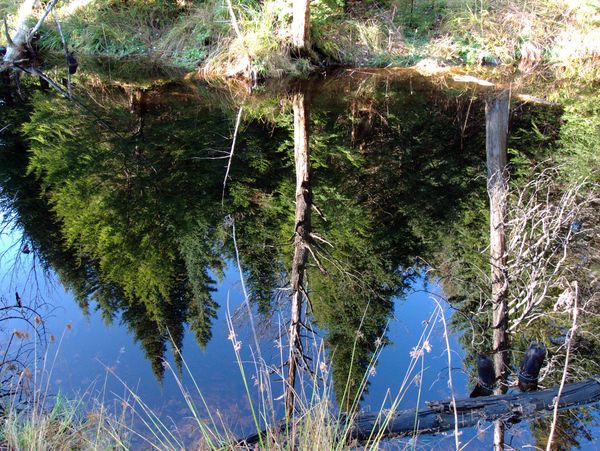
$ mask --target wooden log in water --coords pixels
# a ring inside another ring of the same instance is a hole
[[[553,388],[535,392],[521,393],[456,400],[459,428],[474,426],[481,421],[501,420],[514,423],[526,419],[552,413],[555,397],[557,397],[559,386]],[[393,414],[383,431],[383,437],[400,436],[414,433],[415,415],[418,422],[418,434],[425,434],[441,432],[454,429],[454,416],[451,405],[451,401],[435,401],[428,403],[428,408],[417,412],[413,409],[400,411]],[[559,401],[559,409],[566,409],[585,405],[600,401],[600,375],[581,382],[565,385]],[[360,414],[356,419],[350,437],[360,440],[366,440],[373,432],[373,436],[382,429],[384,419],[377,420],[377,414]]]
[[[559,386],[548,389],[534,392],[507,394],[503,395],[461,399],[456,400],[459,428],[471,427],[481,422],[500,420],[513,423],[551,414]],[[403,410],[393,413],[387,423],[384,416],[377,413],[359,413],[355,418],[348,438],[362,442],[379,435],[383,438],[413,435],[416,417],[418,422],[418,435],[437,433],[454,429],[454,414],[452,410],[452,404],[449,400],[428,402],[428,408],[418,410],[414,409]],[[565,385],[559,401],[559,409],[567,409],[591,404],[600,401],[600,374],[584,381]],[[254,434],[239,442],[240,444],[251,445],[258,442],[258,434]],[[283,422],[279,427],[281,432],[287,428]],[[267,434],[263,430],[262,437]]]

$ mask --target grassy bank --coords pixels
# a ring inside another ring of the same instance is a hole
[[[592,0],[394,0],[359,2],[348,0],[312,0],[311,5],[311,51],[296,59],[290,50],[291,1],[274,0],[233,2],[233,11],[239,24],[240,34],[234,32],[226,2],[219,0],[170,2],[162,0],[141,1],[72,0],[58,9],[67,42],[81,55],[123,57],[140,55],[154,57],[172,65],[201,70],[204,75],[247,76],[248,64],[258,77],[276,77],[286,75],[300,75],[327,65],[383,67],[412,65],[427,57],[447,65],[508,65],[523,75],[532,73],[558,79],[574,77],[588,81],[597,79],[600,50],[599,11]],[[53,21],[49,19],[41,34],[42,47],[58,52],[62,50],[62,43]],[[14,0],[1,0],[0,14],[14,14],[19,3]]]

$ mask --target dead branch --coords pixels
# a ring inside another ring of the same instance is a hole
[[[72,97],[71,76],[71,72],[69,68],[69,56],[68,47],[62,29],[60,21],[58,15],[54,9],[53,14],[56,26],[61,38],[65,55],[65,60],[67,64],[67,90],[70,99]]]
[[[577,222],[583,209],[593,201],[595,196],[592,189],[586,192],[586,181],[582,182],[567,189],[562,195],[555,197],[559,190],[556,183],[557,170],[545,170],[524,187],[508,195],[513,199],[509,212],[510,218],[507,224],[508,237],[507,242],[509,286],[509,315],[511,319],[509,330],[514,331],[524,322],[529,323],[540,312],[536,311],[548,297],[550,291],[561,286],[567,270],[567,263]]]
[[[236,120],[231,149],[229,154],[227,167],[223,183],[222,198],[221,203],[223,207],[225,194],[227,180],[228,178],[232,160],[234,153],[236,142],[237,137],[242,115],[243,110],[243,106],[244,105],[240,106]]]

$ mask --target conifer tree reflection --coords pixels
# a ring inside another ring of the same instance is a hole
[[[30,111],[22,110],[23,118],[3,121],[27,125],[14,127],[14,141],[1,152],[0,179],[3,203],[17,211],[30,243],[75,294],[83,307],[95,300],[107,321],[123,321],[140,341],[156,374],[163,375],[162,360],[172,337],[179,346],[187,323],[202,346],[211,339],[211,325],[218,308],[212,293],[235,253],[222,219],[226,213],[235,217],[241,266],[252,298],[266,322],[276,294],[289,282],[293,258],[294,209],[293,129],[290,98],[267,95],[246,106],[225,196],[225,207],[220,206],[225,163],[214,159],[229,151],[235,105],[181,91],[181,85],[132,91],[116,87],[104,87],[100,112],[126,139],[116,136],[84,111],[77,110],[48,94],[33,96]],[[381,82],[330,81],[310,94],[312,232],[322,238],[309,243],[321,266],[310,255],[305,270],[314,321],[323,334],[332,358],[335,397],[345,409],[358,395],[357,390],[377,345],[386,343],[385,331],[395,303],[417,276],[417,255],[437,268],[449,300],[463,312],[452,320],[467,351],[490,352],[489,318],[472,314],[481,308],[478,276],[489,264],[483,250],[487,244],[487,198],[483,179],[482,126],[482,105],[468,97],[447,96],[416,80],[410,89],[404,82]],[[548,336],[545,324],[512,345],[514,352],[525,350],[530,339]],[[1,109],[2,115],[15,114],[13,109]]]

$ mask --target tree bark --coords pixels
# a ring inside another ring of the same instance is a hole
[[[487,170],[487,187],[490,200],[490,249],[491,281],[493,340],[494,365],[497,387],[495,394],[504,394],[507,389],[506,380],[508,365],[508,308],[507,304],[508,282],[506,268],[505,222],[507,213],[507,176],[506,172],[507,158],[507,145],[509,101],[507,92],[503,92],[500,96],[486,100],[486,148]],[[504,450],[504,424],[499,420],[495,425],[494,440],[494,450]]]
[[[294,123],[294,150],[296,181],[295,200],[296,198],[295,217],[294,252],[291,276],[292,303],[291,320],[289,332],[289,344],[288,373],[286,384],[286,418],[290,419],[293,413],[295,392],[294,391],[298,360],[302,358],[302,345],[300,337],[303,299],[305,291],[303,286],[305,268],[309,252],[307,246],[311,229],[311,208],[310,161],[308,138],[308,116],[304,94],[294,94],[293,101]]]
[[[291,30],[292,38],[292,44],[296,50],[301,51],[310,48],[310,0],[293,0],[293,17]]]
[[[129,98],[130,114],[133,116],[135,121],[133,129],[133,135],[139,136],[143,134],[144,127],[145,123],[144,119],[146,111],[146,94],[144,90],[138,88],[134,88],[130,91]]]

